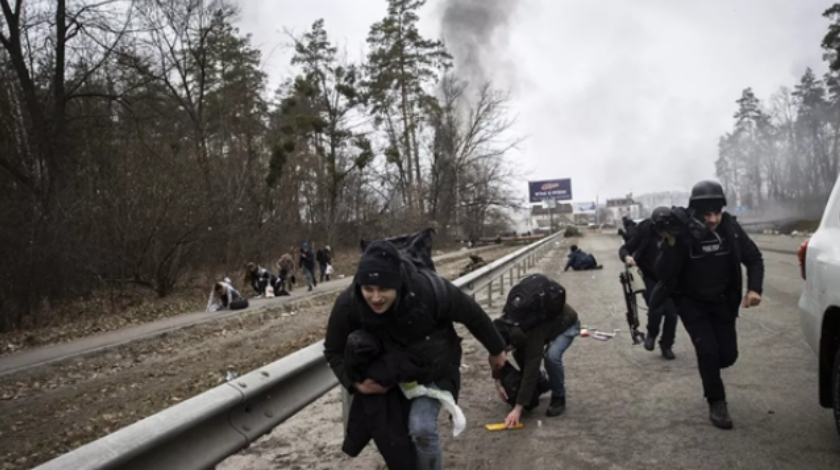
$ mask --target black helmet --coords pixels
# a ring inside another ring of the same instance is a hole
[[[722,186],[717,182],[709,180],[705,180],[697,183],[693,186],[689,200],[689,207],[693,208],[701,212],[712,211],[719,211],[727,204],[725,195]]]
[[[709,180],[705,180],[697,183],[693,186],[689,200],[690,204],[696,201],[718,200],[722,201],[723,205],[726,205],[726,198],[722,186],[717,182]]]
[[[665,206],[661,206],[654,209],[650,217],[651,221],[654,225],[660,225],[670,220],[671,216],[671,209]]]

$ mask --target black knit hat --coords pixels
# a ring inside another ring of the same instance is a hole
[[[354,280],[357,285],[373,285],[382,287],[398,289],[402,286],[401,265],[401,257],[399,252],[395,245],[387,241],[376,241],[369,244],[366,248],[360,260]]]

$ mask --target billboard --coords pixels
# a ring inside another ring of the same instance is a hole
[[[587,202],[574,202],[573,207],[574,213],[579,214],[589,213],[594,214],[596,211],[596,205],[595,201],[591,201]]]
[[[531,203],[538,203],[548,199],[553,199],[559,201],[572,200],[571,179],[563,179],[539,181],[529,181],[529,195]]]

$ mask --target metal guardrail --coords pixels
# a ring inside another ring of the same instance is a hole
[[[328,366],[323,353],[323,342],[318,342],[238,378],[214,388],[47,462],[34,470],[108,470],[113,469],[198,470],[211,469],[226,458],[247,447],[256,440],[338,385],[338,381]],[[559,237],[559,233],[540,240],[454,281],[455,286],[474,296],[485,288],[491,305],[494,293],[504,294],[506,284],[510,286],[536,263]]]

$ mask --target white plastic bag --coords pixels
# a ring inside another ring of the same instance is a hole
[[[408,399],[412,399],[425,396],[431,398],[441,401],[443,408],[452,416],[453,428],[453,436],[456,437],[466,428],[466,418],[462,410],[456,403],[452,394],[448,391],[427,387],[416,382],[399,384],[403,393]]]
[[[218,311],[221,307],[221,303],[216,299],[215,288],[213,288],[210,292],[206,309],[207,312],[214,312]]]
[[[268,282],[265,291],[265,298],[274,298],[275,294],[274,289],[270,282]]]
[[[327,264],[325,272],[325,275],[329,275],[328,276],[333,274],[333,268],[331,264]]]

